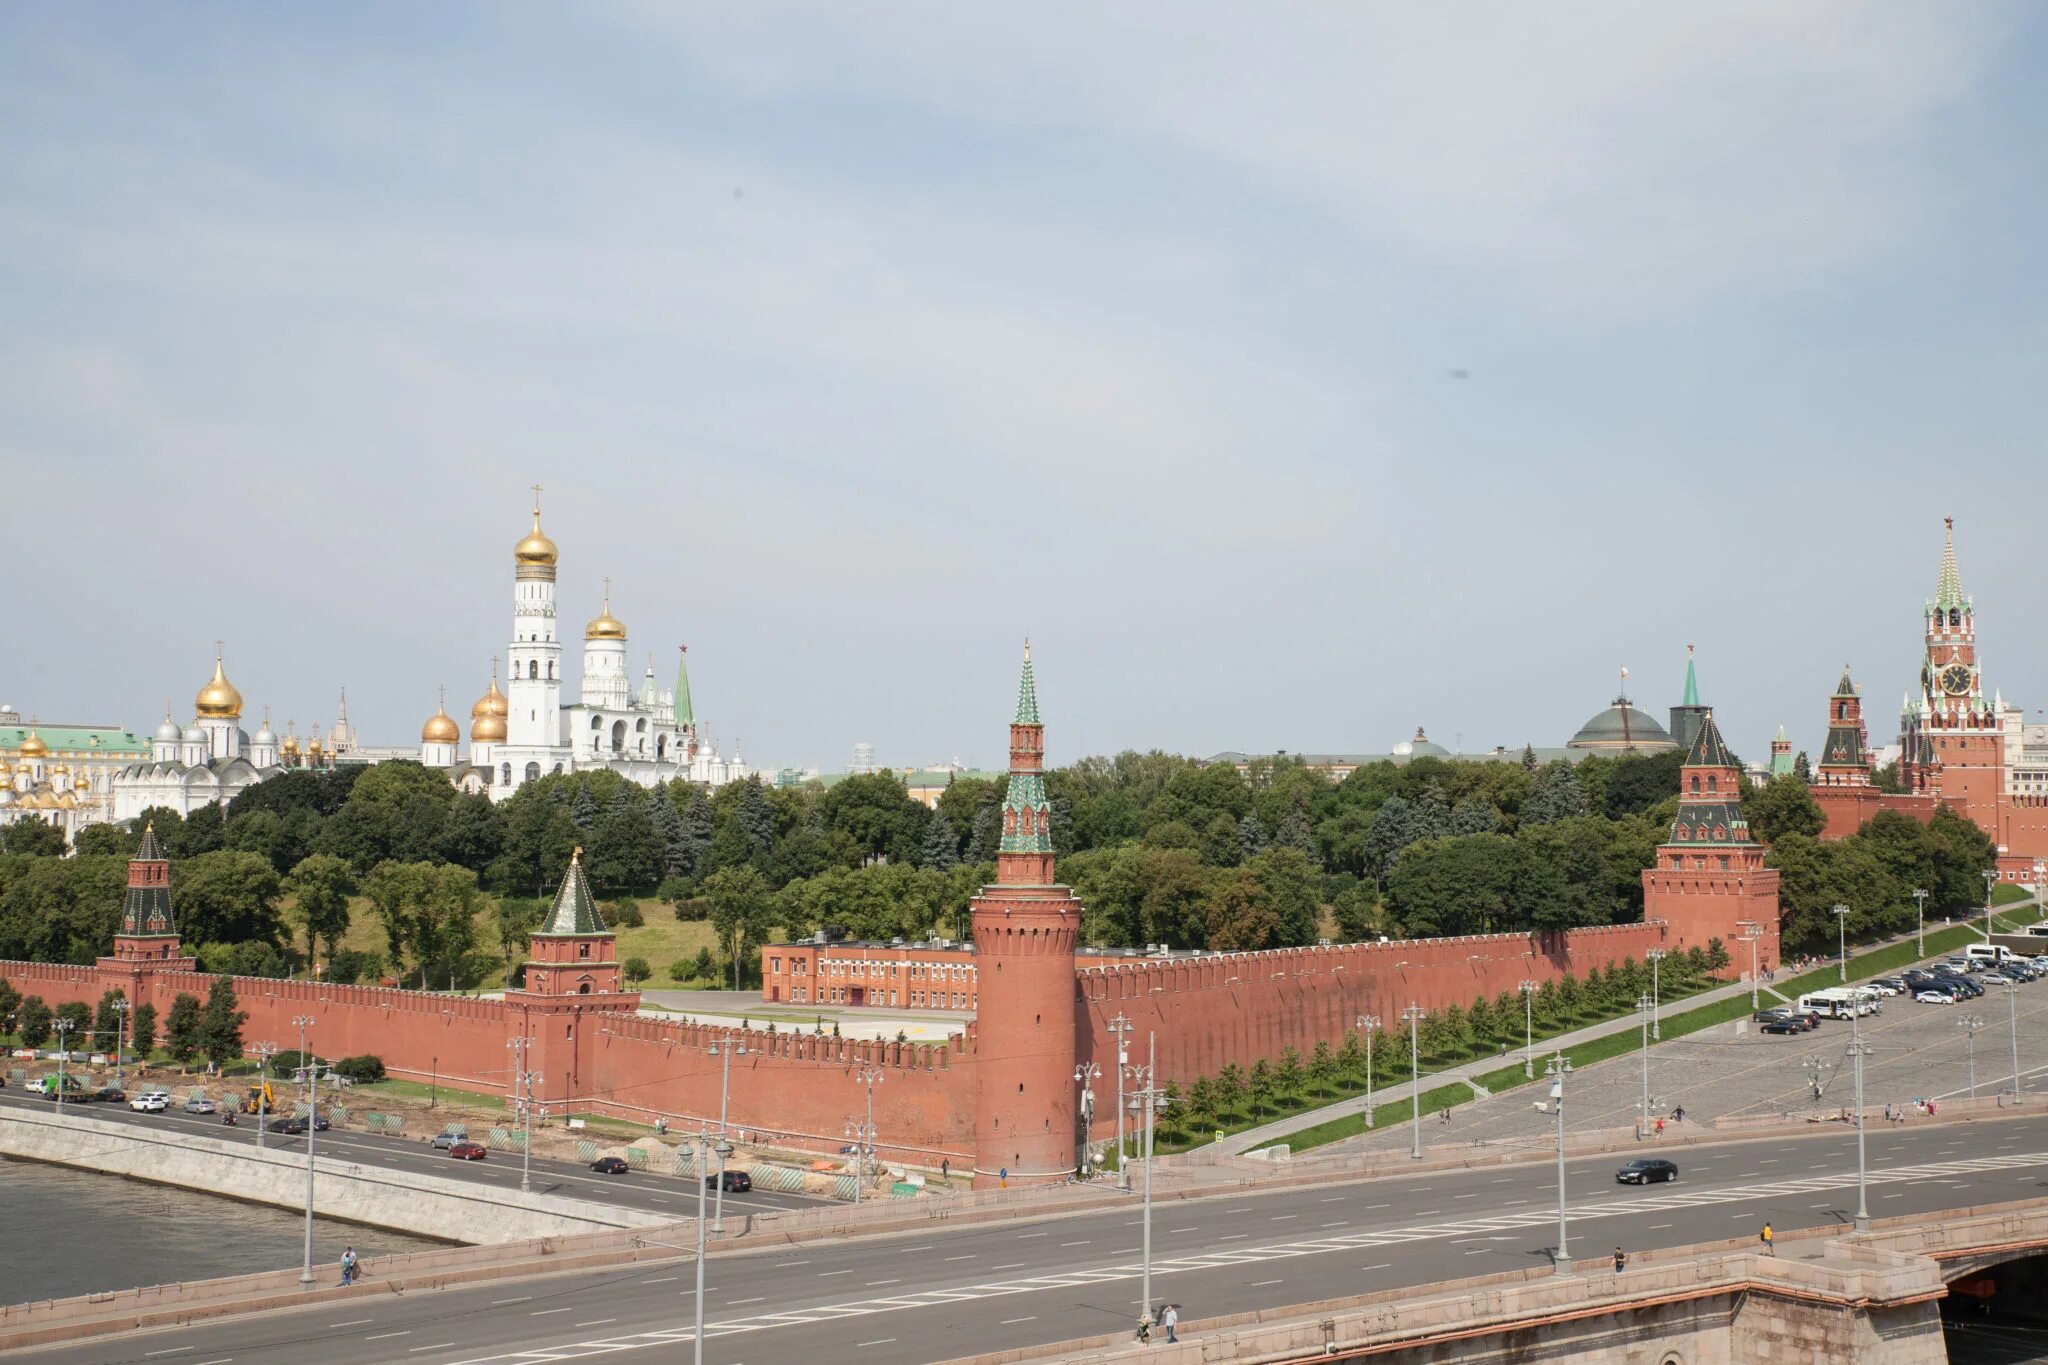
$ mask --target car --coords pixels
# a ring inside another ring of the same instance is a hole
[[[1905,981],[1900,975],[1873,979],[1869,984],[1885,991],[1889,994],[1895,995],[1905,993]]]
[[[484,1160],[487,1155],[487,1149],[481,1144],[471,1140],[463,1139],[452,1144],[447,1150],[451,1157],[464,1160]]]
[[[194,1095],[188,1097],[183,1104],[184,1112],[191,1115],[210,1115],[217,1112],[217,1106],[213,1100],[203,1095]]]
[[[1626,1163],[1616,1171],[1617,1183],[1644,1184],[1675,1181],[1678,1177],[1678,1166],[1673,1162],[1665,1159],[1639,1158]]]
[[[170,1096],[166,1090],[149,1090],[138,1093],[128,1101],[130,1109],[137,1112],[163,1112],[168,1109]]]
[[[1804,1032],[1809,1031],[1816,1026],[1817,1020],[1814,1016],[1799,1012],[1789,1007],[1776,1007],[1759,1011],[1753,1016],[1756,1023],[1766,1026],[1774,1022],[1786,1024],[1789,1028],[1776,1031]]]
[[[1759,1028],[1759,1033],[1782,1035],[1797,1035],[1805,1031],[1797,1020],[1789,1018],[1777,1018],[1764,1021]]]
[[[1957,996],[1949,992],[1935,989],[1926,989],[1916,993],[1914,997],[1917,1003],[1951,1005],[1956,1003]]]
[[[269,1120],[268,1132],[286,1135],[298,1135],[306,1133],[308,1129],[308,1121],[300,1116]]]
[[[703,1178],[707,1189],[723,1188],[727,1192],[746,1192],[752,1190],[752,1179],[748,1172],[727,1170],[717,1175],[708,1175]]]
[[[1985,973],[1980,979],[1983,984],[1990,985],[2010,985],[2017,984],[2015,977],[2007,975],[2004,970]]]
[[[109,1103],[125,1103],[128,1099],[127,1093],[118,1087],[109,1085],[100,1087],[92,1092],[91,1098],[94,1102]]]
[[[466,1130],[450,1128],[444,1130],[433,1137],[432,1144],[437,1150],[448,1150],[458,1143],[467,1140]]]
[[[626,1160],[617,1156],[606,1156],[591,1162],[589,1169],[596,1173],[610,1175],[627,1174],[632,1169]]]
[[[1934,989],[1969,998],[1980,998],[1984,993],[1984,988],[1981,984],[1962,975],[1946,974],[1938,976]]]

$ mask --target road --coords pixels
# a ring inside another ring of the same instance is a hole
[[[598,1176],[579,1164],[534,1156],[531,1166],[533,1191],[684,1218],[695,1216],[696,1193],[689,1178],[640,1171],[620,1176]],[[483,1161],[456,1160],[422,1140],[336,1130],[318,1136],[317,1153],[387,1169],[423,1172],[449,1179],[517,1188],[521,1173],[517,1153],[494,1152]],[[258,1137],[254,1119],[245,1117],[231,1129],[216,1116],[187,1115],[175,1109],[158,1114],[134,1112],[124,1104],[67,1105],[65,1109],[85,1118],[157,1129],[168,1126],[216,1139],[253,1145]],[[812,1196],[760,1190],[726,1195],[727,1213],[813,1207],[827,1201]],[[0,1118],[11,1108],[52,1110],[55,1103],[11,1088],[0,1092]],[[303,1152],[304,1138],[268,1136],[269,1145]]]
[[[707,1266],[707,1361],[728,1365],[829,1360],[894,1365],[1114,1331],[1134,1322],[1139,1296],[1140,1208],[1108,1191],[1096,1213],[713,1257]],[[1154,1207],[1154,1300],[1180,1303],[1184,1320],[1549,1263],[1556,1239],[1554,1166],[1428,1173],[1336,1186],[1292,1187]],[[261,1361],[520,1365],[642,1351],[648,1361],[676,1360],[690,1340],[694,1266],[686,1259],[395,1298],[369,1297],[282,1315],[200,1325],[8,1356],[38,1365],[150,1362],[208,1365]],[[1853,1134],[1835,1128],[1678,1151],[1682,1180],[1648,1188],[1616,1186],[1614,1155],[1568,1163],[1572,1255],[1580,1258],[1753,1235],[1767,1217],[1781,1230],[1847,1224],[1856,1205]],[[2023,1119],[1871,1130],[1870,1212],[1883,1217],[2037,1197],[2048,1189],[2048,1115]]]

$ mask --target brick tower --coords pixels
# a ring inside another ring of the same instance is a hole
[[[1829,703],[1829,725],[1819,765],[1814,776],[1814,785],[1829,787],[1862,787],[1870,785],[1871,765],[1867,747],[1867,732],[1861,712],[1860,692],[1852,680],[1846,663],[1843,672]]]
[[[1953,518],[1945,518],[1945,537],[1936,596],[1924,606],[1924,652],[1918,700],[1909,699],[1902,719],[1900,776],[1910,793],[1936,794],[1989,832],[1999,830],[1999,805],[2005,789],[2005,745],[1996,708],[1985,694],[1976,646],[1972,598],[1962,591],[1953,548]]]
[[[1771,966],[1779,958],[1779,872],[1764,866],[1765,847],[1751,838],[1740,807],[1743,779],[1741,769],[1727,750],[1710,711],[1703,716],[1681,773],[1680,805],[1669,842],[1659,847],[1655,865],[1643,873],[1646,921],[1665,921],[1674,947],[1704,946],[1717,937],[1735,960],[1746,922],[1758,925],[1757,966]]]
[[[182,955],[180,938],[175,928],[169,882],[169,862],[161,852],[151,826],[146,827],[139,846],[130,861],[120,926],[114,939],[112,957],[99,959],[101,967],[118,970],[132,964],[148,964],[154,969],[189,971],[196,969],[196,959]]]
[[[582,869],[579,848],[575,850],[556,897],[543,921],[531,936],[521,989],[507,993],[506,1004],[519,1013],[522,1032],[531,1039],[525,1066],[544,1078],[533,1092],[539,1099],[559,1102],[588,1097],[583,1079],[588,1072],[587,1060],[599,1042],[590,1015],[635,1013],[641,998],[637,992],[624,992],[615,935],[604,925]]]
[[[975,1184],[980,1187],[1061,1180],[1076,1170],[1076,952],[1081,906],[1069,888],[1055,883],[1049,804],[1043,781],[1043,737],[1027,640],[1016,715],[1010,729],[1010,770],[995,884],[984,887],[970,904],[979,997],[975,1030],[978,1075]]]

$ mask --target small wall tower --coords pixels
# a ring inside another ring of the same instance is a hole
[[[589,1056],[600,1041],[588,1016],[599,1014],[629,1015],[637,1011],[640,995],[622,990],[615,935],[604,925],[582,869],[579,848],[574,851],[553,905],[531,936],[521,989],[506,993],[506,1004],[519,1014],[520,1032],[531,1039],[525,1066],[544,1077],[534,1093],[538,1098],[556,1100],[588,1094]]]
[[[121,970],[138,975],[143,968],[179,971],[195,971],[196,959],[182,954],[180,938],[175,927],[169,883],[169,861],[161,851],[150,824],[146,829],[129,865],[128,881],[123,899],[120,925],[114,938],[112,957],[98,959],[102,970]],[[137,992],[131,986],[126,993],[131,1002],[137,1000]]]
[[[1758,926],[1757,962],[1760,969],[1779,961],[1779,872],[1764,866],[1765,847],[1752,838],[1741,810],[1743,772],[1727,749],[1710,710],[1703,718],[1681,773],[1680,805],[1669,841],[1658,848],[1655,865],[1642,873],[1645,896],[1645,920],[1666,922],[1672,947],[1704,946],[1716,937],[1745,970],[1749,961],[1737,951],[1747,923]]]
[[[1065,1178],[1076,1169],[1076,951],[1082,906],[1069,888],[1055,883],[1049,804],[1043,781],[1043,739],[1029,645],[1026,641],[1016,714],[1010,728],[1010,776],[1003,808],[996,883],[983,888],[970,905],[979,999],[975,1029],[978,1077],[975,1185],[1042,1183]]]

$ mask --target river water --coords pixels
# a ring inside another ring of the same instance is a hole
[[[304,1215],[187,1190],[0,1157],[0,1302],[14,1303],[300,1266],[303,1259]],[[372,1264],[379,1255],[442,1245],[420,1237],[316,1218],[314,1229],[315,1273],[338,1277],[338,1259],[348,1245]]]

